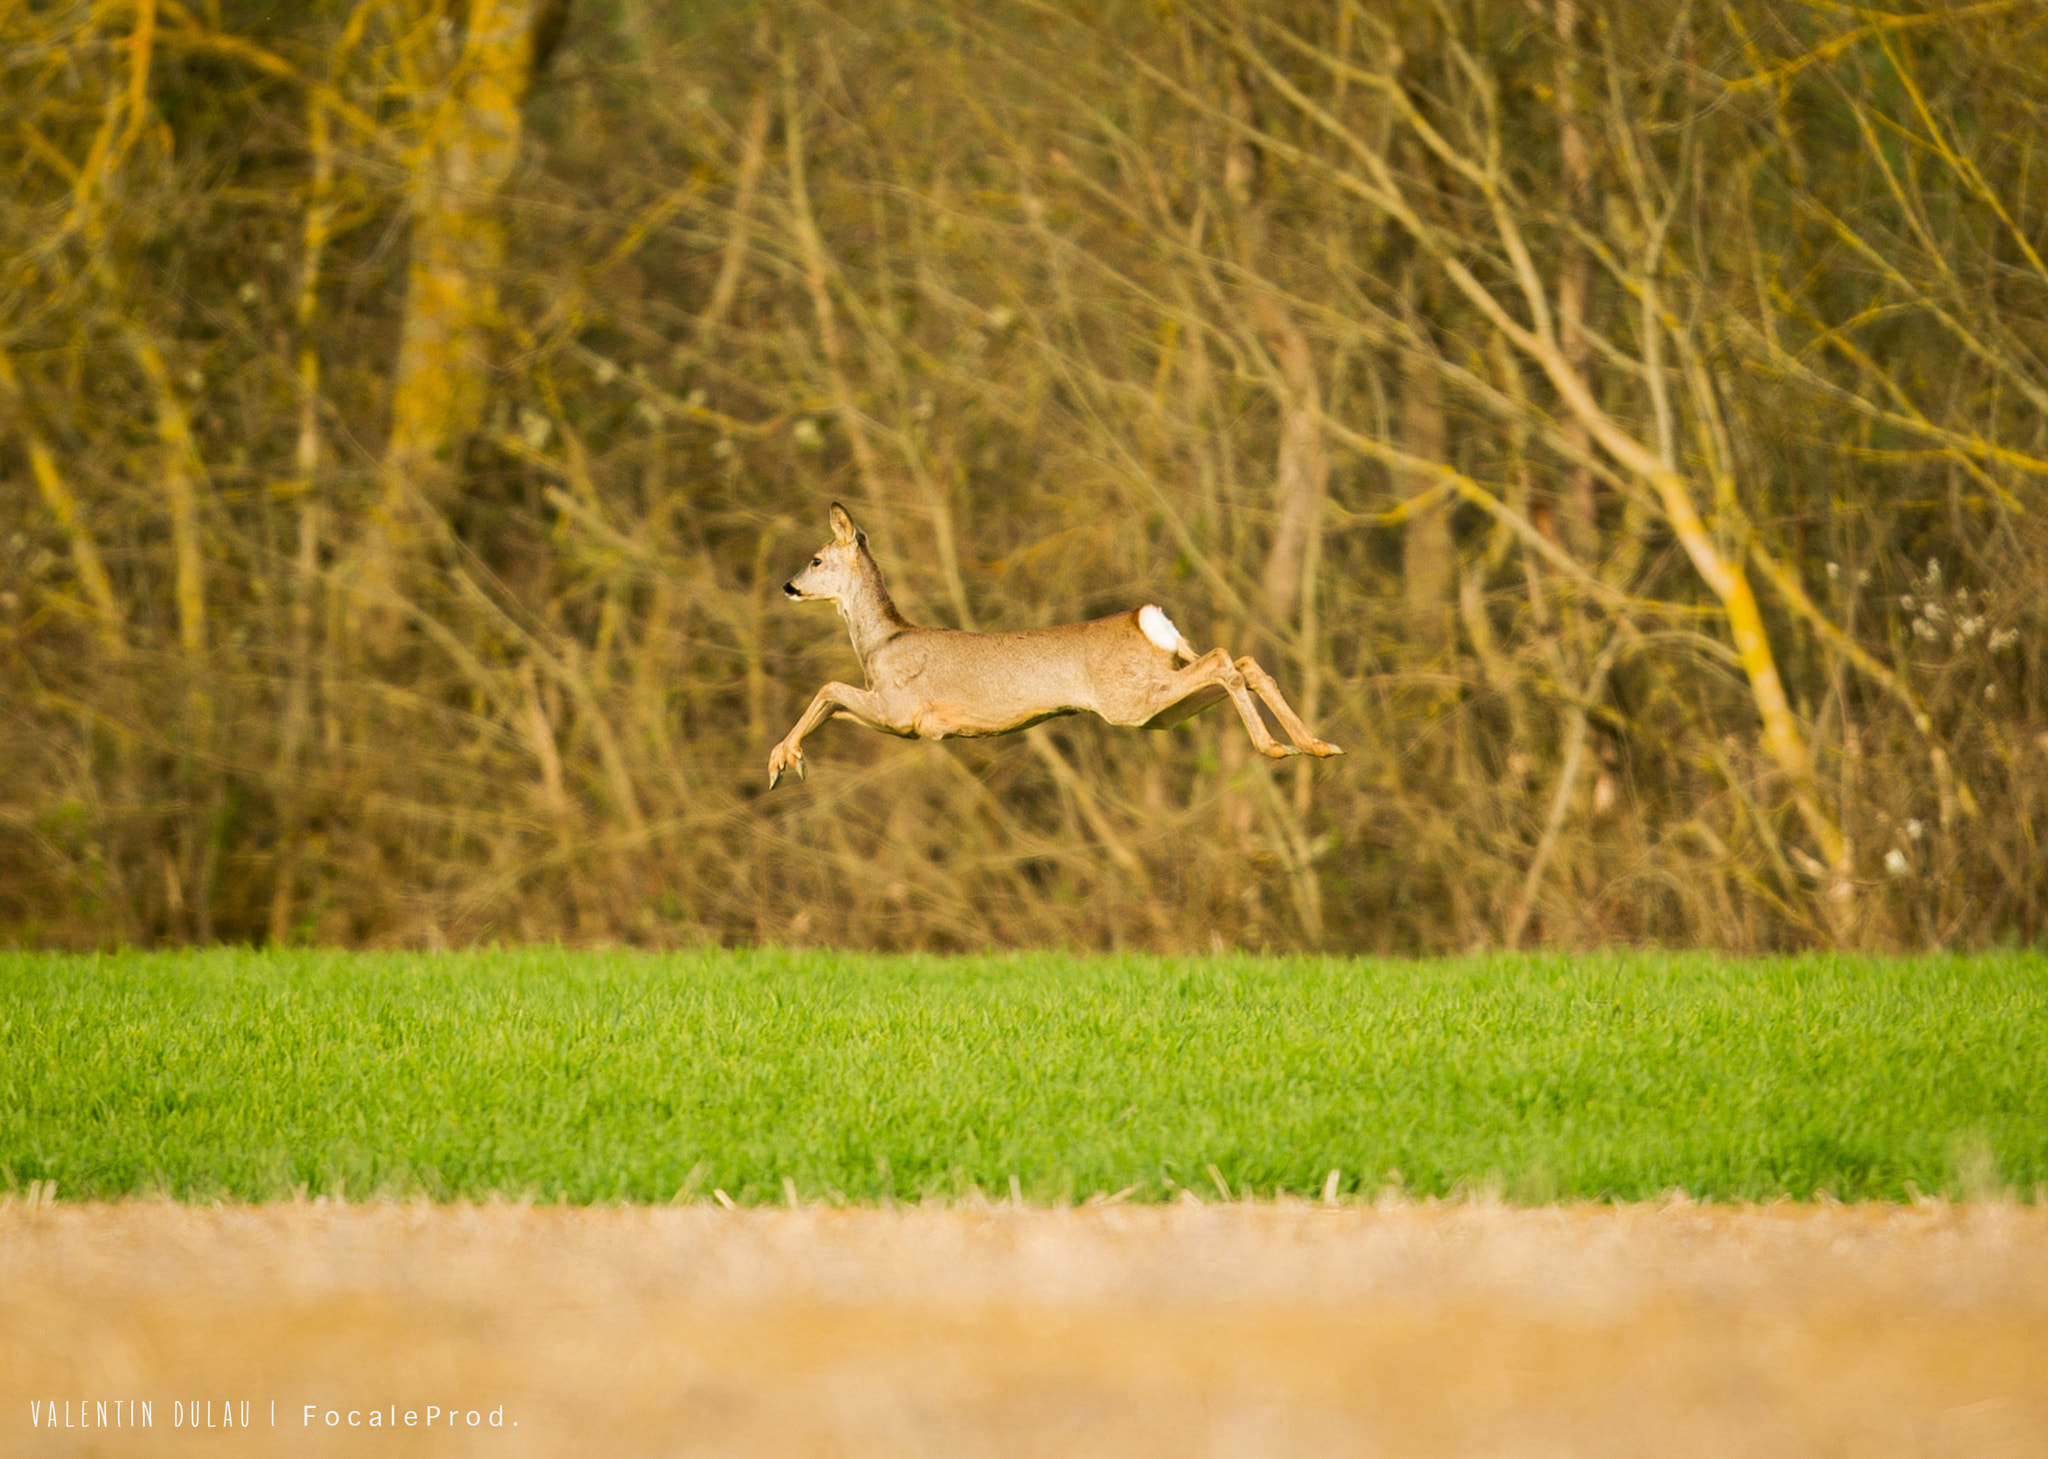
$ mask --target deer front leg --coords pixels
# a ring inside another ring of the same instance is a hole
[[[823,685],[792,729],[772,750],[769,759],[769,789],[774,789],[786,771],[793,770],[800,781],[805,777],[806,768],[802,752],[802,739],[827,717],[838,711],[870,727],[887,731],[893,730],[882,713],[876,696],[870,691],[855,688],[835,681]]]
[[[1234,666],[1252,692],[1267,705],[1295,745],[1303,752],[1325,758],[1344,753],[1340,748],[1314,736],[1281,694],[1276,683],[1268,673],[1249,656],[1238,658]]]

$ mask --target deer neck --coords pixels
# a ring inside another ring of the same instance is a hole
[[[894,637],[911,627],[896,608],[885,587],[878,568],[869,558],[862,563],[861,585],[854,593],[836,600],[835,605],[847,624],[854,649],[869,680],[873,682],[870,664],[873,654]]]

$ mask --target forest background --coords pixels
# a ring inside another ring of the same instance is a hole
[[[658,4],[651,0],[0,0],[0,941],[35,947],[247,942],[436,946],[484,941],[1403,950],[1641,942],[1744,948],[2036,944],[2048,933],[2048,211],[2048,6],[1552,0]],[[766,753],[822,681],[855,673],[838,617],[778,591],[821,540],[831,498],[851,506],[913,621],[985,629],[1037,626],[1158,601],[1196,645],[1256,653],[1343,760],[1268,764],[1225,707],[1162,736],[1065,719],[1006,740],[914,744],[835,727],[813,741],[809,783],[766,790]]]

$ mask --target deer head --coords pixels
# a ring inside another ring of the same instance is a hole
[[[829,510],[834,539],[818,549],[806,566],[783,587],[787,596],[799,600],[824,600],[844,604],[848,599],[873,590],[880,578],[867,549],[867,535],[859,530],[843,507],[835,501]]]

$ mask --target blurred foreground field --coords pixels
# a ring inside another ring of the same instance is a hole
[[[2014,1205],[1507,1208],[1496,1204],[1196,1205],[1043,1210],[990,1206],[852,1211],[289,1205],[198,1209],[166,1203],[0,1207],[0,1452],[43,1455],[207,1452],[1227,1455],[1281,1454],[2020,1455],[2048,1450],[2048,1211]],[[149,1399],[153,1430],[38,1430],[30,1402]],[[373,1409],[424,1414],[428,1405],[503,1416],[500,1427],[348,1428]],[[255,1432],[174,1428],[173,1402],[249,1402]]]
[[[62,1200],[161,1194],[196,1200],[317,1196],[604,1201],[868,1202],[1008,1195],[1045,1205],[1122,1192],[1131,1199],[1321,1193],[1427,1196],[1490,1190],[1518,1203],[1659,1198],[1674,1189],[1709,1200],[2035,1196],[2048,1175],[2048,960],[2039,955],[1753,959],[1648,952],[1433,960],[1022,955],[956,959],[796,950],[662,955],[526,949],[441,955],[229,951],[80,958],[0,955],[0,1189],[53,1181]]]

